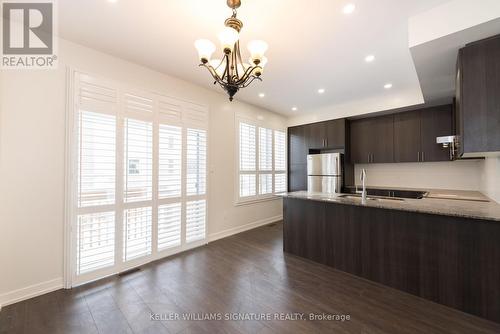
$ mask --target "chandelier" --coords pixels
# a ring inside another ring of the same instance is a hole
[[[233,10],[233,15],[225,21],[225,27],[218,35],[222,47],[223,53],[221,59],[211,59],[212,54],[216,51],[216,46],[209,39],[202,39],[196,40],[195,45],[201,62],[200,66],[207,68],[215,80],[213,84],[218,84],[228,93],[230,102],[239,89],[249,86],[256,79],[262,81],[261,77],[263,69],[267,62],[267,58],[263,56],[269,47],[266,42],[259,40],[250,41],[247,46],[250,53],[250,57],[247,63],[242,61],[239,39],[239,34],[244,24],[237,17],[237,11],[235,10],[241,6],[241,0],[227,0],[227,5]]]

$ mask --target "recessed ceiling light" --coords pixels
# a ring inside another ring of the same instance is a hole
[[[388,83],[384,85],[384,88],[387,89],[391,89],[393,87],[392,83]]]
[[[369,63],[374,61],[375,60],[375,56],[373,55],[369,55],[365,57],[365,61]]]
[[[296,107],[292,107],[291,109],[292,111],[296,111],[299,109]]]
[[[343,7],[343,13],[346,14],[350,14],[354,12],[356,7],[355,4],[351,3],[348,4]]]
[[[259,95],[257,95],[261,98],[264,98],[265,96],[265,94],[263,93],[259,93]]]
[[[321,94],[325,93],[325,89],[321,88],[322,89],[318,89],[318,93]]]

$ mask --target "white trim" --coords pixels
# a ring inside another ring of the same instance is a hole
[[[237,234],[250,230],[266,225],[280,221],[284,218],[282,215],[271,217],[260,220],[247,224],[233,228],[228,229],[208,235],[208,241],[211,242],[218,240]]]
[[[255,196],[249,197],[246,200],[242,198],[241,200],[237,201],[235,201],[234,205],[237,206],[242,206],[255,204],[259,203],[272,201],[282,199],[282,197],[278,196],[280,194],[278,193],[276,194],[261,196],[257,198]]]
[[[141,266],[145,264],[166,258],[190,250],[206,245],[208,243],[263,226],[283,220],[283,215],[276,216],[260,220],[244,225],[208,235],[206,240],[194,242],[183,246],[164,250],[159,252],[153,257],[141,263],[140,262],[130,269]],[[0,312],[2,307],[48,293],[63,288],[64,278],[60,278],[33,285],[0,295]],[[97,279],[93,279],[89,278],[85,281],[81,280],[77,280],[72,283],[72,286],[75,287],[95,281],[99,280],[106,277],[118,274],[118,272],[109,272]]]
[[[57,290],[63,288],[63,278],[61,277],[56,279],[36,284],[9,292],[0,295],[0,308],[12,304],[35,297]]]

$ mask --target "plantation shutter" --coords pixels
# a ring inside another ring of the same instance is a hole
[[[71,129],[77,152],[72,152],[72,166],[75,177],[71,185],[74,201],[72,205],[72,235],[74,239],[73,284],[79,284],[132,268],[167,255],[185,250],[203,243],[206,238],[207,202],[207,146],[208,108],[202,105],[139,90],[131,90],[123,84],[75,72],[74,91],[75,112]]]
[[[274,164],[275,175],[274,186],[274,192],[277,193],[285,192],[287,188],[286,175],[286,136],[285,132],[281,131],[274,131],[274,153],[275,151]]]
[[[256,178],[257,176],[256,171],[257,167],[256,162],[256,126],[247,123],[240,122],[239,127],[239,168],[240,172],[239,181],[240,197],[248,197],[256,195]]]

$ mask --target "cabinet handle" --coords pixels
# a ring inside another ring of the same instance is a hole
[[[425,157],[424,153],[426,152],[422,151],[422,162],[425,162]]]
[[[374,155],[372,152],[371,157],[371,162],[374,163]]]
[[[372,162],[370,160],[370,154],[368,152],[368,163]]]
[[[420,151],[418,151],[417,154],[417,161],[420,162]]]

